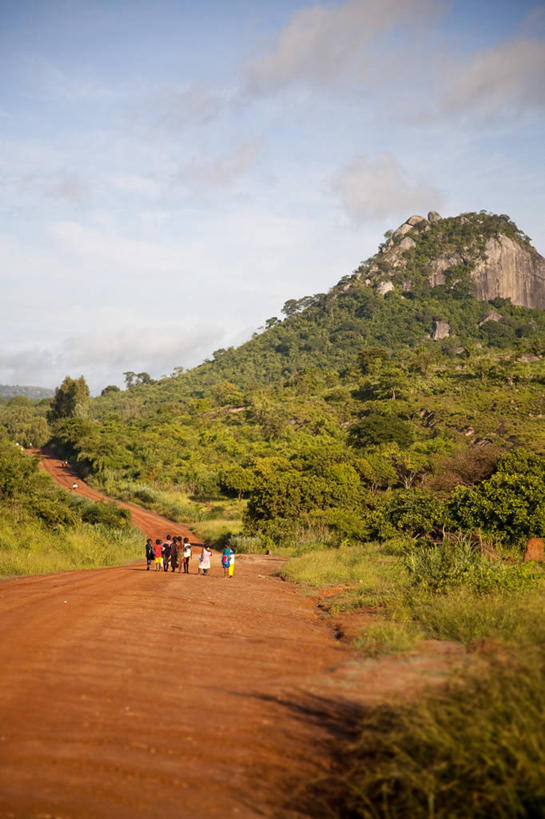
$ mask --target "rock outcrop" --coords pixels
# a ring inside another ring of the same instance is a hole
[[[476,298],[482,301],[489,301],[498,298],[510,299],[514,305],[545,310],[545,260],[528,244],[501,232],[501,226],[495,235],[477,242],[473,240],[466,244],[450,240],[444,250],[426,264],[423,270],[433,287],[447,284],[449,270],[459,267],[469,272]],[[410,253],[417,245],[420,237],[439,223],[456,222],[466,225],[480,216],[475,214],[466,214],[451,220],[445,220],[435,211],[430,211],[427,218],[419,215],[413,215],[390,235],[375,260],[365,273],[383,293],[385,272],[390,271],[386,277],[390,289],[390,280],[405,290],[410,289],[410,276],[402,276]],[[517,231],[513,223],[508,224]],[[449,285],[453,285],[451,274]]]
[[[496,310],[492,310],[487,312],[483,318],[477,323],[479,328],[485,324],[491,321],[493,322],[497,322],[502,320],[502,316]]]
[[[541,309],[545,309],[545,259],[538,254],[521,246],[517,241],[500,234],[497,238],[492,238],[487,241],[485,251],[485,260],[479,261],[475,267],[471,276],[476,288],[476,296],[479,300],[486,301],[499,297],[510,299],[514,305]]]
[[[447,322],[439,320],[435,320],[433,324],[433,334],[432,336],[433,340],[441,340],[450,336],[450,332],[451,330],[450,326]]]

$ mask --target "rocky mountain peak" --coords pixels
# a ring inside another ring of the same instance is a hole
[[[500,216],[484,212],[463,214],[457,217],[442,218],[436,211],[430,211],[427,217],[412,215],[394,231],[389,231],[379,253],[355,275],[375,286],[382,296],[398,287],[403,292],[411,291],[416,285],[426,280],[433,287],[455,288],[466,284],[480,301],[488,301],[497,298],[509,298],[514,305],[545,310],[545,261],[532,246],[528,237],[505,215]]]

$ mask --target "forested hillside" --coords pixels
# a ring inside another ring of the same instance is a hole
[[[237,517],[244,506],[244,532],[265,546],[270,540],[338,542],[404,537],[435,537],[443,530],[475,530],[516,544],[545,526],[545,486],[538,456],[544,452],[545,312],[513,305],[507,298],[484,303],[475,298],[472,273],[491,237],[506,236],[537,257],[527,238],[507,217],[480,213],[434,222],[425,230],[414,227],[411,246],[399,251],[400,237],[388,236],[380,251],[327,292],[284,304],[283,319],[269,318],[265,329],[237,349],[218,350],[199,367],[156,382],[127,373],[129,389],[106,388],[102,396],[92,400],[71,381],[69,402],[58,394],[48,417],[53,446],[87,477],[118,497],[139,501],[184,520],[222,514]],[[1,420],[13,438],[24,406],[8,402]],[[433,265],[445,258],[453,259],[451,267],[441,265],[441,284],[434,284]]]

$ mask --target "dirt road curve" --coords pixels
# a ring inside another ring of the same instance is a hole
[[[193,535],[187,527],[181,524],[174,523],[158,515],[132,504],[116,501],[118,505],[130,509],[132,516],[132,522],[148,536],[154,539],[159,537],[164,538],[166,534],[185,536],[190,537],[193,543],[201,543],[200,539]],[[105,496],[82,481],[70,466],[63,467],[61,460],[48,450],[41,453],[40,467],[49,474],[61,486],[77,494],[88,498],[93,501],[108,500]],[[72,490],[73,483],[77,483],[77,489]],[[28,450],[34,454],[40,452],[37,450]]]
[[[288,817],[313,814],[291,812],[291,796],[305,781],[327,769],[332,724],[321,716],[319,702],[342,701],[342,692],[332,690],[329,672],[351,656],[317,615],[314,601],[273,575],[279,564],[274,557],[239,556],[234,579],[223,579],[217,555],[209,577],[197,576],[194,558],[190,575],[147,572],[143,562],[125,567],[10,580],[0,583],[0,668],[0,816],[16,819],[182,819],[186,817]],[[163,520],[152,523],[164,534]]]

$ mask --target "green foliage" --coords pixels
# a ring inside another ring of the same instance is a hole
[[[486,593],[496,590],[512,591],[532,586],[535,580],[536,570],[528,564],[519,566],[507,565],[500,560],[493,560],[470,537],[446,537],[441,543],[433,544],[423,543],[407,552],[404,561],[411,583],[418,588],[422,588],[434,593],[443,592],[452,587],[461,586],[467,587],[479,593]]]
[[[325,450],[320,452],[308,452],[301,456],[294,456],[290,459],[270,458],[261,460],[256,468],[256,481],[250,497],[246,514],[246,521],[249,527],[259,527],[259,522],[277,519],[299,519],[315,510],[340,507],[347,509],[359,508],[362,498],[362,489],[360,480],[355,468],[348,463],[338,463],[339,454],[333,451],[329,453]]]
[[[474,487],[458,487],[452,494],[449,507],[455,521],[461,528],[472,531],[480,528],[485,532],[495,535],[506,543],[515,544],[522,544],[528,537],[541,536],[545,533],[545,467],[542,459],[529,452],[522,451],[509,454],[498,462],[497,471],[487,480]]]
[[[252,469],[234,464],[220,471],[219,482],[220,489],[228,495],[237,495],[239,500],[253,489],[255,485],[255,477]]]
[[[130,523],[131,519],[131,515],[130,511],[115,504],[101,501],[97,502],[89,501],[81,497],[73,495],[70,498],[72,508],[76,511],[82,521],[94,525],[99,524],[106,527],[127,527]]]
[[[10,439],[25,447],[41,447],[47,442],[50,436],[50,429],[45,417],[41,414],[44,410],[38,403],[22,396],[18,396],[9,400],[5,406],[0,408],[0,429],[4,429]]]
[[[67,375],[61,385],[57,387],[55,393],[48,416],[50,421],[53,422],[63,418],[78,417],[86,417],[89,407],[90,394],[89,389],[83,376],[75,380]]]
[[[354,446],[365,448],[376,446],[382,443],[394,442],[398,444],[400,448],[407,448],[414,440],[414,434],[410,424],[396,417],[389,417],[373,412],[365,416],[350,428],[349,435],[349,441]]]
[[[370,510],[368,517],[368,534],[371,539],[391,538],[403,534],[411,536],[436,535],[441,532],[449,520],[444,503],[436,496],[423,490],[415,489],[411,490],[399,490],[386,494],[378,500],[374,509]]]
[[[101,503],[97,504],[71,495],[57,487],[50,478],[38,469],[38,460],[25,455],[11,443],[0,441],[0,575],[23,574],[116,564],[134,557],[141,552],[142,536],[130,526],[130,512],[111,504]]]

